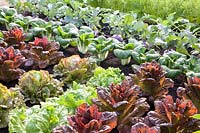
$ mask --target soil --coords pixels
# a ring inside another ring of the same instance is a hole
[[[109,67],[119,67],[121,70],[125,75],[129,75],[129,74],[133,73],[132,65],[135,63],[132,61],[127,65],[123,66],[121,64],[120,58],[119,60],[117,57],[116,58],[113,52],[110,52],[107,58],[105,59],[107,60],[102,61],[100,64],[100,66],[107,69]]]

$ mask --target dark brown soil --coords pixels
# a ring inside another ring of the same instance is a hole
[[[131,66],[135,63],[132,61],[127,65],[123,66],[121,64],[120,58],[119,60],[118,58],[114,56],[113,52],[110,52],[106,60],[102,61],[100,64],[101,67],[105,68],[112,67],[116,67],[114,68],[118,67],[120,68],[122,72],[126,75],[133,74],[133,70]]]
[[[0,133],[8,133],[8,127],[4,128],[2,128],[0,129]]]

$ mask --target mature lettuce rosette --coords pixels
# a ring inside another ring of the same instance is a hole
[[[24,41],[25,38],[22,30],[18,28],[14,28],[8,31],[4,31],[3,34],[4,41],[9,45],[19,44]]]
[[[114,68],[110,67],[108,69],[100,68],[102,67],[97,67],[94,71],[94,75],[91,77],[87,83],[87,85],[95,87],[108,87],[110,84],[115,83],[115,84],[120,83],[125,79],[125,77],[123,73],[120,72],[122,71],[118,68]]]
[[[23,97],[19,91],[20,90],[9,89],[5,86],[1,84],[0,85],[0,128],[8,127],[7,126],[9,121],[8,116],[10,111],[14,108],[20,106],[24,104],[23,99]]]
[[[179,87],[177,91],[178,95],[179,96],[183,98],[184,99],[190,99],[197,108],[199,113],[200,111],[200,78],[196,77],[190,77],[188,78],[187,79],[187,83],[185,83],[185,88],[183,87]]]
[[[155,111],[152,111],[148,112],[146,119],[145,117],[145,122],[150,126],[156,126],[161,128],[161,132],[170,132],[174,133],[181,132],[192,132],[196,131],[200,129],[199,125],[200,123],[200,121],[192,118],[191,116],[192,116],[197,113],[197,109],[190,100],[176,99],[176,101],[173,100],[172,96],[169,95],[167,96],[161,100],[157,100],[154,102],[155,106]]]
[[[24,72],[23,70],[19,68],[24,62],[25,61],[25,57],[23,56],[19,50],[15,50],[13,47],[9,47],[6,49],[5,49],[2,47],[0,47],[0,80],[7,82],[18,79]]]
[[[167,94],[168,92],[168,88],[169,88],[173,87],[174,83],[171,79],[165,77],[165,72],[162,68],[157,62],[153,61],[149,63],[144,63],[138,68],[140,69],[136,69],[136,71],[134,75],[132,75],[133,80],[136,85],[140,86],[141,90],[143,91],[143,95],[146,96],[147,96],[151,99],[148,100],[152,100],[158,98],[159,98]]]
[[[23,55],[28,59],[26,61],[25,64],[26,67],[39,68],[45,68],[51,65],[57,64],[60,60],[60,59],[64,57],[63,53],[59,51],[58,51],[60,47],[58,43],[51,41],[47,41],[49,40],[45,37],[41,38],[35,38],[35,41],[33,43],[29,43],[24,50],[22,50]]]
[[[74,133],[76,132],[81,133],[90,133],[94,132],[107,133],[111,132],[113,128],[115,128],[117,124],[117,120],[116,113],[114,112],[100,112],[98,111],[98,107],[95,105],[89,106],[88,104],[84,103],[77,108],[76,113],[75,115],[68,117],[69,125],[71,126],[59,127],[57,128],[52,132],[57,133],[58,131],[61,132],[61,131],[64,132],[64,131]]]
[[[54,69],[54,75],[57,76],[61,77],[65,82],[71,83],[73,81],[81,82],[83,83],[87,81],[93,74],[94,69],[96,68],[96,64],[88,59],[89,58],[80,58],[80,56],[78,55],[74,55],[69,57],[61,59],[58,65],[55,65],[53,71]]]
[[[112,84],[108,89],[101,87],[97,88],[97,94],[98,98],[97,99],[93,99],[93,103],[97,105],[100,109],[102,111],[112,111],[117,113],[118,123],[118,130],[120,131],[127,130],[125,131],[130,131],[131,127],[131,123],[130,119],[133,117],[142,117],[145,113],[145,112],[149,110],[150,107],[146,101],[146,98],[139,98],[139,94],[140,90],[138,86],[134,85],[130,82],[132,81],[127,79],[120,84]]]
[[[46,98],[58,96],[62,94],[63,92],[63,87],[62,89],[63,83],[53,78],[51,74],[48,73],[48,71],[42,70],[39,71],[33,70],[30,71],[25,73],[20,77],[18,85],[17,84],[16,88],[19,88],[24,95],[25,97],[25,101],[29,101],[33,104],[36,104],[40,102],[45,101]]]

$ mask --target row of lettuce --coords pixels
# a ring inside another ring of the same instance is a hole
[[[156,37],[154,40],[159,42],[152,45],[143,40],[138,40],[135,38],[130,38],[126,41],[119,35],[108,36],[104,35],[100,35],[96,33],[90,27],[86,26],[77,27],[71,23],[64,26],[59,25],[55,22],[47,22],[41,19],[29,17],[25,19],[30,22],[24,24],[28,27],[15,28],[19,26],[15,24],[11,29],[0,32],[0,44],[2,51],[6,51],[6,49],[11,46],[15,48],[9,48],[7,51],[11,51],[9,49],[18,50],[17,55],[21,56],[20,60],[15,69],[25,62],[25,67],[34,68],[45,68],[49,66],[57,63],[63,57],[63,53],[58,51],[60,47],[63,49],[67,49],[70,45],[78,48],[79,52],[85,54],[85,53],[90,54],[91,58],[95,59],[97,62],[101,62],[107,58],[109,53],[113,53],[117,58],[121,60],[121,64],[125,65],[129,64],[132,59],[136,65],[149,61],[155,60],[161,64],[164,69],[168,72],[166,76],[173,78],[181,74],[185,74],[189,76],[193,75],[198,76],[200,75],[198,71],[200,68],[200,66],[195,64],[200,64],[199,54],[200,50],[199,46],[199,39],[192,35],[190,37],[183,35],[183,37],[175,36],[168,36],[163,33],[163,37],[167,37],[168,42],[164,42]],[[15,21],[18,21],[24,17],[18,16]],[[15,11],[12,9],[5,9],[10,12]],[[56,41],[48,41],[49,38]],[[187,45],[188,47],[183,47],[183,45]],[[46,35],[48,37],[43,37]],[[48,44],[48,47],[45,46]],[[13,23],[9,23],[9,25]],[[40,28],[45,27],[47,28]]]
[[[177,93],[178,97],[175,101],[168,93],[168,89],[173,89],[174,83],[172,79],[165,77],[166,73],[160,65],[154,61],[141,64],[139,68],[135,70],[135,74],[126,77],[118,68],[112,68],[104,69],[100,67],[93,67],[87,58],[81,58],[76,55],[66,58],[65,64],[59,65],[56,66],[56,70],[64,71],[66,75],[60,76],[60,80],[56,79],[53,75],[44,70],[32,70],[23,74],[20,78],[18,83],[16,86],[9,89],[1,84],[0,122],[1,128],[6,127],[9,123],[9,133],[39,133],[37,132],[48,133],[52,132],[57,133],[72,132],[70,133],[97,132],[107,133],[113,131],[137,133],[142,132],[192,132],[200,129],[200,122],[198,113],[200,112],[200,106],[199,102],[200,92],[200,78],[196,77],[188,77],[184,87],[182,86],[177,89]],[[69,88],[64,92],[62,87],[65,82]],[[24,104],[28,102],[36,105],[28,107]],[[69,78],[74,78],[74,80],[69,81]],[[77,78],[81,76],[85,78]],[[92,66],[92,68],[87,66]]]

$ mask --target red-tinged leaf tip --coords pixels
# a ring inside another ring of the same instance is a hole
[[[15,29],[11,30],[11,32],[19,41],[22,37],[23,39],[23,34],[22,30],[18,28],[13,28]]]
[[[36,37],[34,43],[34,45],[39,46],[41,46],[46,47],[48,43],[48,38],[47,37],[39,38]]]

